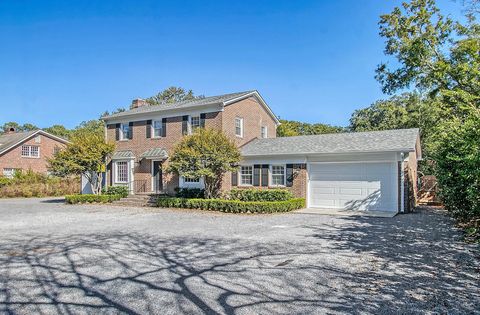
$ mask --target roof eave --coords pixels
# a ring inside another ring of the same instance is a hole
[[[413,152],[416,150],[413,148],[399,148],[401,149],[378,150],[370,150],[364,151],[360,150],[352,151],[330,152],[301,152],[283,153],[279,153],[257,154],[242,154],[242,157],[261,157],[278,156],[282,156],[311,155],[327,155],[346,154],[379,153],[386,152],[384,153],[401,152]]]

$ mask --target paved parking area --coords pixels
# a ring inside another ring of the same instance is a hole
[[[451,220],[440,211],[429,210],[388,218],[335,216],[299,213],[271,215],[232,215],[209,212],[143,208],[126,208],[103,205],[68,206],[55,199],[0,199],[0,313],[17,314],[314,314],[322,313],[335,314],[480,314],[479,246],[462,244],[460,235],[452,226]]]

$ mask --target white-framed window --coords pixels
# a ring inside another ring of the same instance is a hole
[[[131,133],[132,131],[130,126],[127,122],[126,124],[121,124],[121,140],[127,140],[131,138]]]
[[[235,119],[235,135],[239,137],[243,137],[244,128],[243,125],[243,118],[237,117]]]
[[[158,138],[162,136],[162,121],[158,120],[159,121],[153,121],[152,125],[153,135],[154,138]]]
[[[244,185],[246,186],[253,185],[253,166],[241,166],[240,169],[239,173],[240,177],[240,185]]]
[[[41,155],[39,155],[40,150],[39,146],[27,145],[23,145],[21,148],[21,156],[24,157],[30,157],[37,158]]]
[[[200,116],[190,116],[190,124],[191,132],[193,133],[196,129],[200,127]]]
[[[9,178],[13,178],[16,172],[21,172],[21,169],[15,168],[4,168],[3,171],[3,176]]]
[[[115,175],[115,182],[118,183],[128,183],[129,174],[128,166],[128,162],[126,161],[118,161],[114,164],[116,164]]]
[[[268,136],[268,130],[267,126],[262,126],[261,129],[261,138],[267,138]]]
[[[285,165],[272,165],[271,168],[271,181],[270,185],[273,186],[285,186],[286,176],[286,174]]]
[[[183,179],[185,183],[200,183],[200,178],[194,178],[184,177]]]

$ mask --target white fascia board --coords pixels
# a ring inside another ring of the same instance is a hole
[[[0,155],[14,148],[23,142],[24,142],[31,139],[37,135],[40,134],[51,138],[57,141],[61,142],[65,144],[69,144],[71,142],[67,140],[49,133],[40,129],[30,135],[24,138],[1,151],[0,150]]]
[[[280,122],[277,117],[273,112],[259,93],[258,91],[253,91],[253,92],[245,94],[236,98],[232,99],[229,100],[224,102],[223,105],[226,106],[239,101],[247,98],[251,96],[252,96],[256,97],[259,102],[260,100],[261,105],[266,109],[269,114],[274,120],[277,126],[279,126]]]
[[[161,110],[143,113],[135,113],[119,117],[102,119],[106,124],[127,123],[133,121],[154,120],[164,118],[176,117],[180,116],[189,115],[197,115],[201,113],[209,113],[223,111],[223,106],[220,102],[215,104],[210,104],[199,106],[195,106],[184,108],[174,108],[166,110]]]

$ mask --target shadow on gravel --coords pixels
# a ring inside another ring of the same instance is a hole
[[[65,198],[61,197],[57,197],[54,199],[47,199],[39,201],[42,203],[55,204],[60,204],[65,203]]]
[[[366,295],[359,309],[377,314],[379,305],[388,305],[389,312],[411,313],[416,309],[420,314],[430,310],[435,313],[464,314],[480,314],[480,253],[478,245],[467,245],[462,242],[460,232],[455,230],[452,220],[444,215],[442,210],[427,207],[418,209],[415,213],[401,214],[393,218],[355,217],[344,217],[353,224],[335,230],[311,227],[313,238],[326,240],[333,251],[353,251],[357,253],[367,253],[373,256],[370,270],[358,273],[338,273],[344,281],[358,284],[352,287],[352,291],[370,291],[382,299],[370,298]],[[353,305],[359,301],[352,299],[348,302]]]
[[[478,293],[478,274],[468,265],[474,257],[451,240],[451,225],[427,213],[413,214],[417,224],[408,223],[407,215],[391,219],[377,218],[344,218],[355,222],[324,230],[320,226],[302,227],[305,235],[301,243],[266,244],[233,239],[165,238],[139,233],[93,234],[59,237],[51,236],[33,237],[27,240],[9,239],[0,244],[0,311],[9,314],[73,313],[104,314],[120,313],[133,314],[235,314],[274,313],[292,314],[317,313],[346,313],[350,314],[379,313],[424,313],[429,311],[454,314],[476,313],[480,301]],[[337,256],[368,253],[377,259],[366,264],[372,268],[355,269],[337,265],[330,258],[333,251]]]

